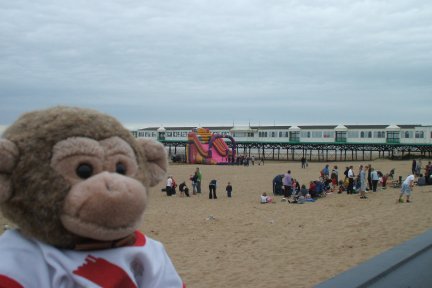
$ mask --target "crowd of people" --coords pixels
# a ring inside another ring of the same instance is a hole
[[[422,177],[421,161],[414,159],[412,169],[413,173],[404,179],[394,180],[395,169],[391,169],[388,173],[383,173],[370,165],[359,165],[357,170],[351,165],[346,167],[341,178],[339,175],[339,170],[336,164],[331,169],[329,164],[325,165],[320,172],[316,180],[311,180],[307,189],[305,184],[301,185],[293,176],[291,170],[287,170],[281,179],[281,190],[275,189],[273,191],[282,191],[282,201],[287,201],[290,203],[298,203],[302,204],[310,199],[317,199],[325,196],[329,193],[335,192],[339,194],[345,193],[350,195],[355,194],[359,195],[359,199],[368,199],[367,192],[377,192],[379,184],[382,189],[386,189],[388,180],[390,179],[395,182],[393,187],[401,187],[401,193],[398,202],[404,202],[403,198],[405,197],[407,202],[411,202],[410,198],[412,189],[416,183],[416,177]],[[430,161],[425,168],[425,179],[429,179],[432,185],[432,165]],[[303,169],[307,167],[303,157],[300,164]]]
[[[297,179],[293,177],[291,169],[282,175],[280,191],[283,197],[282,201],[301,204],[307,202],[312,202],[329,194],[334,192],[340,194],[345,193],[349,195],[354,194],[358,194],[360,199],[368,199],[367,192],[377,192],[380,184],[381,189],[385,189],[389,179],[393,180],[395,171],[392,169],[387,173],[383,173],[370,165],[359,165],[357,171],[352,165],[345,167],[342,178],[339,175],[339,168],[335,164],[331,169],[329,164],[326,164],[317,175],[317,179],[309,181],[308,185],[299,183]],[[401,176],[398,182],[401,188],[401,193],[398,202],[402,202],[405,195],[405,202],[411,202],[410,198],[412,189],[417,182],[416,179],[424,178],[425,185],[432,184],[432,165],[430,160],[424,169],[424,176],[423,178],[421,160],[413,160],[412,165],[412,174],[407,177],[402,181]],[[191,182],[191,192],[185,180],[178,186],[180,197],[191,197],[191,195],[196,195],[201,194],[201,185],[203,177],[198,166],[189,179]],[[177,194],[177,183],[171,175],[167,178],[165,190],[167,196],[172,196]],[[212,179],[208,183],[209,199],[217,199],[218,180]],[[253,156],[248,158],[243,157],[239,157],[241,165],[255,165],[255,159]],[[273,198],[265,192],[260,195],[260,203],[274,203]],[[229,181],[225,187],[226,197],[232,198],[233,188]],[[302,169],[306,169],[308,166],[307,160],[302,157],[301,162]]]

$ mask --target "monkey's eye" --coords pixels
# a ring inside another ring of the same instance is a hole
[[[84,163],[80,164],[79,165],[76,169],[76,174],[82,179],[86,179],[91,177],[93,173],[93,168],[90,164]]]
[[[127,170],[124,164],[120,162],[116,164],[116,173],[118,173],[124,175],[126,174],[126,170]]]

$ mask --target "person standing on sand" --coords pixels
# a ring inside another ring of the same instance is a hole
[[[197,193],[201,193],[201,188],[202,174],[197,166],[195,173],[197,177],[196,184],[197,189]]]
[[[351,165],[350,167],[349,165],[349,169],[347,175],[349,182],[347,190],[347,194],[353,194],[354,177],[353,166]]]
[[[303,156],[301,159],[301,166],[304,170],[306,167],[306,158]]]
[[[226,191],[228,199],[229,198],[231,198],[232,192],[232,185],[230,183],[229,181],[226,187]]]
[[[171,195],[176,195],[176,192],[177,184],[174,178],[171,176],[172,182],[171,189],[172,187],[171,191]]]
[[[402,184],[402,186],[400,194],[398,201],[399,203],[403,203],[403,197],[405,194],[406,198],[406,202],[408,203],[411,202],[410,199],[410,197],[412,193],[412,189],[414,185],[415,176],[412,174],[406,178]]]
[[[283,179],[282,178],[282,182],[284,189],[284,196],[285,198],[289,198],[292,194],[292,179],[291,172],[289,169],[286,174],[285,172]]]
[[[362,166],[364,165],[360,165],[359,175],[360,187],[360,199],[367,199],[366,192],[366,171],[368,166],[364,167]]]
[[[194,174],[190,176],[190,179],[192,183],[192,189],[193,195],[196,195],[197,191],[197,178],[196,171]]]
[[[332,182],[332,191],[336,191],[335,190],[338,184],[339,179],[338,178],[338,166],[336,165],[335,164],[332,170],[331,175],[331,177],[330,175]]]
[[[377,191],[377,185],[379,181],[379,177],[378,173],[374,168],[370,168],[371,172],[370,174],[371,174],[372,187],[372,191],[375,192]]]
[[[418,159],[416,162],[416,171],[415,175],[418,176],[420,176],[422,163],[421,164],[421,159]]]
[[[430,170],[431,170],[430,168],[432,164],[431,165],[431,161],[429,161],[425,168],[425,179],[426,185],[429,185],[430,183]]]
[[[372,182],[371,173],[372,171],[371,166],[372,168],[371,164],[370,164],[366,166],[367,170],[367,180],[368,186],[367,186],[369,190],[372,190]]]
[[[344,182],[348,177],[348,175],[349,167],[346,167],[345,171],[344,172],[345,177]]]
[[[217,184],[217,180],[214,179],[210,181],[209,186],[209,199],[217,199],[216,192]]]
[[[414,176],[416,173],[416,165],[417,167],[416,161],[414,158],[412,162],[412,168],[411,166],[412,171],[411,171]]]
[[[326,180],[329,179],[330,173],[329,168],[329,164],[326,164],[324,168],[323,169],[322,168],[321,175],[325,181]]]
[[[169,175],[166,182],[166,194],[167,196],[171,196],[172,195],[172,191],[173,179],[171,175]]]

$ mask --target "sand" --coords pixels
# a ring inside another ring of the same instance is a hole
[[[396,203],[400,189],[390,187],[375,193],[368,192],[368,199],[364,200],[357,195],[338,194],[334,193],[313,203],[298,205],[281,202],[281,196],[275,197],[275,204],[259,204],[259,197],[262,192],[272,193],[272,178],[290,169],[301,185],[317,178],[325,163],[310,163],[308,169],[301,169],[300,162],[266,162],[264,166],[239,167],[171,164],[168,173],[173,175],[178,184],[184,179],[190,188],[189,175],[199,166],[203,174],[202,195],[188,197],[168,197],[161,192],[164,182],[152,189],[149,204],[141,230],[149,236],[162,242],[187,287],[311,287],[418,235],[431,228],[432,186],[418,186],[413,189],[412,203]],[[357,168],[361,164],[371,164],[376,169],[387,172],[392,168],[396,168],[395,179],[400,175],[405,178],[411,171],[411,161],[376,160],[365,162],[328,162],[331,166],[338,164],[341,176],[345,167],[351,164]],[[208,182],[214,178],[218,180],[218,200],[208,200]],[[233,198],[227,198],[224,188],[229,180],[233,186]],[[8,223],[6,219],[0,218],[2,224]]]

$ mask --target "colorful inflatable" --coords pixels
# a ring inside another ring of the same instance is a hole
[[[233,163],[235,158],[235,140],[231,136],[212,133],[206,128],[198,128],[188,134],[188,143],[186,149],[187,162],[193,164],[226,164]],[[228,138],[233,143],[231,151],[228,146],[222,138]]]

